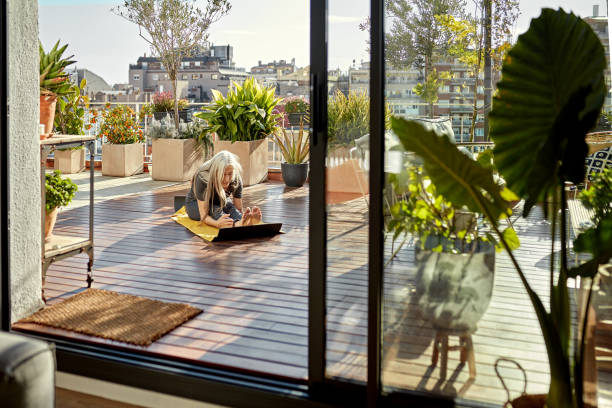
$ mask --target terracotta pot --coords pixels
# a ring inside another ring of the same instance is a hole
[[[513,408],[543,408],[546,402],[547,394],[535,394],[531,395],[527,394],[510,401]]]
[[[40,96],[40,118],[39,123],[44,125],[44,135],[41,135],[40,139],[44,139],[48,137],[52,134],[53,128],[56,105],[57,100],[57,96],[53,94],[45,94]]]
[[[56,207],[52,210],[47,212],[45,218],[45,240],[49,240],[52,236],[52,232],[56,221],[59,210],[59,207]]]

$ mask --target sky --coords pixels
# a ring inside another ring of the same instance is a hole
[[[59,39],[62,44],[68,43],[67,55],[74,55],[78,68],[86,68],[101,76],[110,84],[128,82],[128,65],[135,62],[140,55],[151,53],[148,44],[140,37],[137,26],[112,13],[110,9],[119,4],[121,0],[39,0],[39,35],[46,51]],[[216,45],[231,44],[234,48],[234,60],[237,66],[249,69],[260,61],[265,62],[296,59],[296,64],[301,67],[309,65],[309,0],[231,0],[232,8],[229,14],[211,26],[209,40]],[[369,14],[369,0],[328,0],[329,31],[328,36],[329,49],[328,64],[330,69],[336,68],[347,69],[354,61],[358,65],[363,61],[368,61],[367,45],[368,33],[359,30],[359,25]],[[541,7],[563,8],[582,16],[591,16],[594,3],[600,5],[600,15],[605,14],[606,2],[599,0],[520,0],[520,14],[515,30],[518,35],[528,28],[531,18],[539,16]]]

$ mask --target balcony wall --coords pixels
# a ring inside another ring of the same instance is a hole
[[[14,321],[32,313],[42,306],[41,295],[41,197],[39,158],[39,139],[38,134],[39,112],[38,4],[35,0],[8,1],[8,34],[9,90],[8,102],[10,107],[9,128],[9,149],[10,153],[9,184],[10,255],[12,319]]]

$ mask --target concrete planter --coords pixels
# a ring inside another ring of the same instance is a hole
[[[495,264],[495,247],[488,243],[477,241],[475,250],[471,253],[471,248],[463,248],[463,253],[434,252],[429,249],[441,245],[445,248],[454,247],[460,249],[449,239],[428,236],[424,249],[420,249],[421,243],[415,245],[417,273],[416,297],[418,306],[421,316],[432,324],[435,328],[454,331],[474,332],[480,319],[487,309],[491,299],[494,282]]]
[[[124,177],[142,173],[143,172],[144,162],[143,152],[144,147],[143,143],[137,143],[133,144],[102,144],[102,175],[111,176]]]
[[[243,170],[242,177],[244,186],[256,184],[267,180],[268,170],[268,139],[262,139],[262,140],[241,142],[219,141],[214,141],[214,152],[217,153],[223,150],[226,150],[237,155]]]
[[[85,147],[80,149],[70,150],[56,150],[54,153],[54,169],[59,170],[64,174],[68,174],[79,173],[85,170],[86,166],[85,153]]]
[[[339,147],[329,153],[327,159],[326,175],[327,191],[339,193],[355,193],[365,195],[369,193],[369,180],[367,172],[363,167],[363,163],[358,159],[350,157],[349,149],[345,147]]]
[[[190,179],[198,168],[204,161],[204,150],[202,146],[193,139],[172,139],[154,138],[152,142],[152,180],[177,181],[186,181]]]

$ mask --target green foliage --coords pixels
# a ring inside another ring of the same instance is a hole
[[[65,135],[83,135],[85,128],[85,117],[86,111],[89,107],[89,98],[81,93],[86,85],[86,81],[84,78],[80,84],[71,86],[68,91],[57,100],[55,117],[54,122],[55,128]]]
[[[310,107],[309,103],[302,98],[296,97],[298,98],[289,98],[285,99],[285,113],[297,113],[308,112]]]
[[[100,128],[98,137],[107,137],[107,143],[114,144],[130,144],[143,142],[144,138],[143,132],[140,127],[140,123],[144,118],[145,114],[143,110],[137,115],[132,108],[124,105],[118,105],[112,108],[107,104],[101,115],[102,122]]]
[[[39,79],[40,85],[40,94],[54,94],[60,96],[69,92],[71,85],[68,77],[64,71],[66,67],[76,62],[69,59],[74,56],[72,55],[66,58],[61,58],[68,45],[67,44],[58,49],[59,43],[59,39],[52,49],[47,54],[44,50],[41,42],[39,40],[40,75]]]
[[[585,139],[586,132],[592,128],[599,113],[606,93],[603,74],[606,64],[602,43],[586,22],[571,14],[544,8],[541,17],[533,20],[529,30],[520,36],[516,44],[509,52],[503,66],[503,73],[490,115],[490,134],[495,143],[494,152],[496,166],[510,189],[526,199],[524,211],[527,215],[535,203],[552,197],[560,179],[578,184],[584,180],[585,174],[584,162],[588,149]]]
[[[506,191],[492,187],[493,171],[473,162],[468,163],[447,139],[429,135],[404,121],[394,120],[393,127],[407,149],[415,151],[425,162],[425,168],[441,194],[456,206],[463,205],[486,216],[499,240],[509,254],[537,315],[547,349],[551,380],[546,405],[552,408],[583,407],[583,358],[584,344],[572,338],[568,280],[570,276],[592,277],[599,264],[608,260],[612,254],[612,221],[609,215],[575,241],[575,250],[593,253],[593,260],[570,270],[568,266],[567,200],[564,191],[566,181],[582,182],[584,178],[584,163],[587,151],[585,137],[600,112],[605,94],[603,74],[606,65],[601,41],[583,20],[562,10],[543,9],[541,16],[532,20],[529,30],[519,37],[517,44],[510,50],[502,68],[502,76],[491,114],[491,138],[495,141],[494,163],[512,191],[525,200],[525,216],[538,200],[548,200],[553,246],[558,233],[561,238],[561,262],[553,262],[550,273],[550,312],[545,308],[542,301],[532,288],[512,251],[513,237],[499,231],[496,214],[502,215],[508,211]],[[556,229],[558,214],[562,214],[560,228]],[[585,339],[583,327],[578,339]],[[574,351],[569,351],[573,341]]]
[[[303,122],[300,119],[300,127],[298,132],[297,139],[292,130],[289,134],[283,127],[281,130],[283,135],[282,139],[277,133],[273,134],[273,141],[279,148],[282,154],[284,161],[289,164],[301,164],[307,160],[309,152],[309,135],[304,136]]]
[[[274,109],[281,100],[275,97],[275,87],[262,87],[254,77],[246,78],[241,86],[235,82],[230,86],[226,98],[217,90],[212,90],[214,102],[203,112],[199,112],[194,115],[207,121],[209,125],[207,131],[216,133],[220,140],[233,141],[249,141],[263,139],[277,131],[278,127],[277,123],[282,115],[274,113]]]
[[[354,145],[355,139],[359,138],[369,133],[370,119],[370,107],[369,96],[365,91],[349,92],[348,98],[341,91],[337,90],[328,102],[328,146],[332,147],[339,146],[350,146]],[[390,129],[390,121],[391,111],[389,106],[385,104],[386,127]]]
[[[593,222],[598,223],[604,218],[610,214],[612,214],[612,168],[607,168],[602,172],[594,176],[593,180],[588,189],[581,192],[579,197],[585,207],[593,210],[595,214]]]
[[[52,173],[45,174],[45,181],[46,193],[45,197],[46,203],[46,211],[50,213],[54,208],[68,205],[72,200],[78,189],[77,185],[72,182],[70,178],[62,178],[60,170],[56,170]]]
[[[430,104],[435,104],[438,100],[438,93],[439,89],[443,84],[443,78],[434,68],[428,75],[424,83],[419,83],[413,88],[413,92],[421,97],[422,100]]]
[[[147,136],[151,138],[191,139],[194,139],[204,148],[207,155],[211,152],[213,147],[209,132],[205,121],[196,118],[194,121],[186,123],[182,121],[180,123],[178,132],[174,126],[174,122],[168,115],[160,121],[155,121],[147,128]]]

